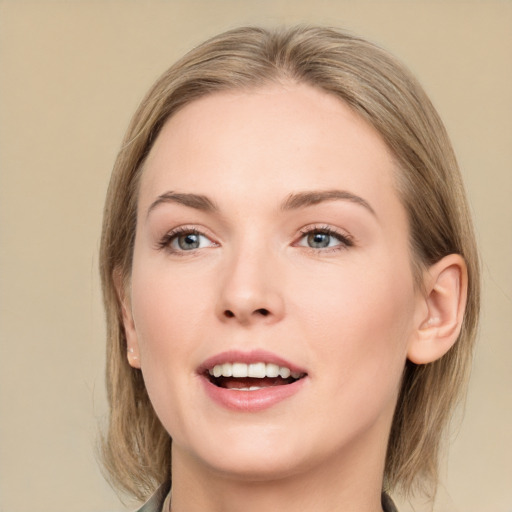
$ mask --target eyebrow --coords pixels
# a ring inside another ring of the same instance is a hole
[[[146,217],[158,206],[161,204],[172,203],[180,204],[188,207],[207,212],[218,212],[219,209],[212,200],[203,195],[188,193],[178,193],[171,191],[166,192],[166,193],[159,195],[157,199],[149,206]]]
[[[308,191],[290,194],[286,199],[281,206],[281,210],[285,211],[294,210],[318,204],[323,202],[335,200],[346,200],[362,206],[375,216],[377,215],[374,210],[366,200],[350,192],[341,190],[326,190],[324,191]],[[178,193],[169,191],[160,195],[150,206],[147,212],[147,217],[159,204],[172,203],[180,204],[188,207],[207,212],[218,212],[219,208],[213,201],[206,196],[192,193]]]
[[[326,201],[339,200],[344,200],[349,201],[364,207],[376,217],[376,212],[365,199],[350,192],[342,190],[327,190],[323,191],[311,191],[301,192],[289,195],[282,205],[281,210],[293,210],[318,204]]]

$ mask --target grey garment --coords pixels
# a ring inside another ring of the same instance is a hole
[[[165,500],[170,491],[171,486],[171,482],[166,482],[159,487],[151,497],[137,512],[162,512],[162,508]]]
[[[387,493],[383,492],[381,496],[381,500],[382,506],[384,512],[398,512],[398,511],[393,501],[389,495]]]
[[[164,512],[162,509],[167,496],[169,494],[171,485],[170,486],[170,482],[164,484],[158,488],[151,498],[137,511],[139,512]],[[382,506],[384,512],[398,512],[392,500],[389,495],[383,492],[381,500]]]

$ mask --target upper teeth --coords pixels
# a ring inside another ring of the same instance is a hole
[[[292,372],[289,368],[275,364],[261,362],[248,364],[244,363],[237,362],[233,363],[227,363],[215,365],[213,368],[209,369],[209,375],[216,377],[228,377],[243,378],[248,377],[255,378],[259,378],[272,377],[270,378],[280,377],[284,379],[291,377],[297,379],[303,375],[299,372]]]

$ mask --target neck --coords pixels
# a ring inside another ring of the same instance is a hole
[[[367,447],[362,455],[360,450],[351,453],[336,454],[316,466],[310,467],[303,471],[275,478],[261,479],[242,479],[219,473],[203,465],[198,461],[183,454],[177,449],[173,448],[173,489],[172,512],[246,512],[280,512],[290,510],[299,510],[303,512],[325,512],[329,511],[358,512],[381,512],[381,495],[385,450],[381,451],[377,462],[375,446]]]

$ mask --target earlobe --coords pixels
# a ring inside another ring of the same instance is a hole
[[[418,320],[414,335],[409,344],[407,356],[410,361],[417,364],[427,364],[440,358],[454,345],[460,333],[465,309],[467,292],[467,269],[464,259],[459,254],[450,254],[431,266],[425,274],[425,293],[422,306],[423,313]]]
[[[123,278],[122,272],[118,269],[116,269],[113,275],[113,279],[119,303],[121,307],[123,324],[126,338],[127,350],[127,359],[129,364],[134,368],[140,369],[140,358],[138,341],[129,298],[127,292],[127,287]]]

